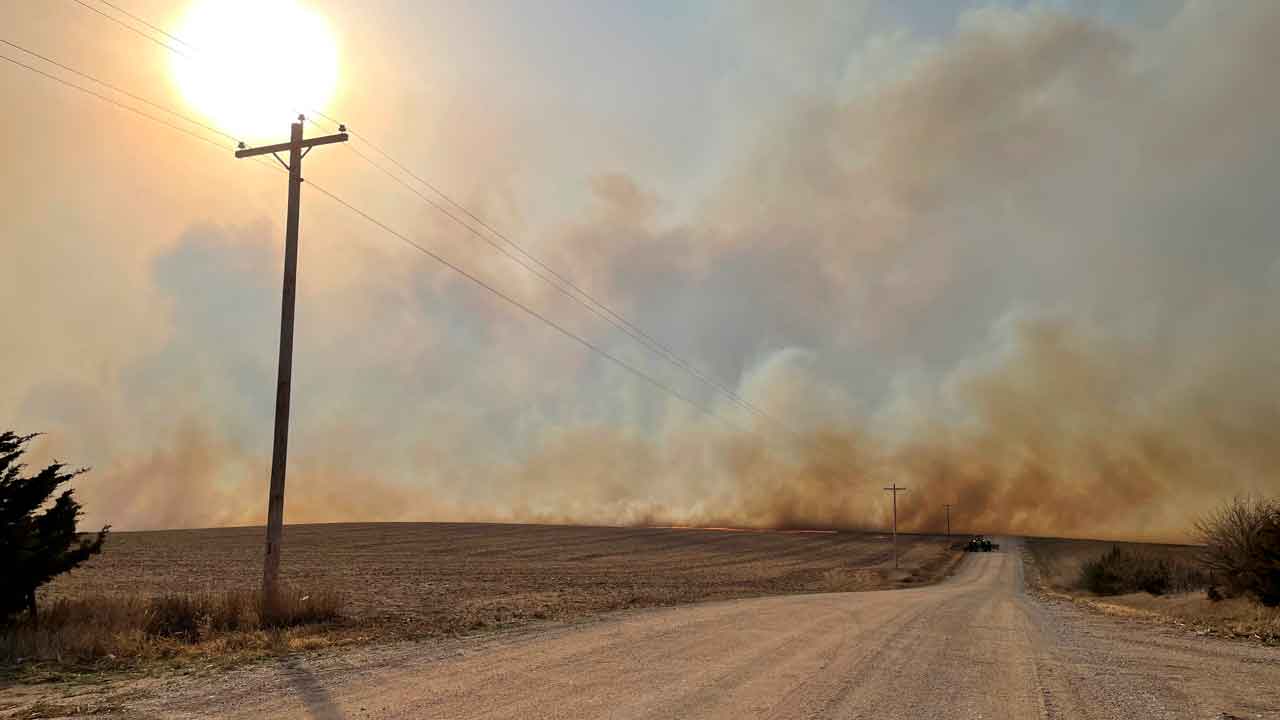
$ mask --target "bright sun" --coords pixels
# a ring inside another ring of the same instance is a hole
[[[324,19],[293,0],[196,0],[182,21],[177,35],[189,49],[174,55],[173,72],[185,100],[223,130],[247,141],[287,136],[288,122],[300,112],[325,111],[335,91],[338,70],[336,45]]]

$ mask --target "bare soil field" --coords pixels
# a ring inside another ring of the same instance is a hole
[[[559,617],[616,609],[778,593],[877,589],[933,580],[953,556],[944,537],[899,536],[904,572],[893,572],[890,539],[884,534],[726,531],[694,529],[581,527],[525,525],[416,523],[412,524],[345,524],[290,526],[285,531],[282,572],[286,582],[301,589],[333,589],[342,594],[353,619],[415,624],[419,630],[456,631],[523,618]],[[102,555],[49,585],[47,597],[152,594],[256,588],[261,578],[262,529],[252,528],[116,533]]]
[[[1280,644],[1280,608],[1266,608],[1247,598],[1234,598],[1214,602],[1202,591],[1172,593],[1160,596],[1138,593],[1099,597],[1078,588],[1077,581],[1084,563],[1100,556],[1115,546],[1139,551],[1150,556],[1177,562],[1194,563],[1198,550],[1197,546],[1040,538],[1026,538],[1024,547],[1030,560],[1026,576],[1041,592],[1067,599],[1093,610],[1116,616],[1176,626],[1197,634],[1254,640],[1270,644]]]
[[[924,584],[945,576],[962,556],[941,536],[899,536],[902,569],[894,570],[890,537],[884,534],[478,524],[419,523],[302,525],[286,527],[282,565],[283,580],[299,593],[338,593],[342,598],[342,621],[320,628],[294,628],[280,633],[253,633],[156,644],[136,637],[127,644],[108,637],[89,650],[95,662],[182,656],[209,657],[316,648],[327,644],[467,634],[545,620],[567,621],[616,610],[775,594],[882,589]],[[252,590],[260,583],[263,530],[252,528],[113,533],[103,553],[41,591],[41,602],[91,599],[105,603],[154,596]]]

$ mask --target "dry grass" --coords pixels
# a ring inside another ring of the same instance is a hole
[[[1205,635],[1252,639],[1271,644],[1280,644],[1280,609],[1263,607],[1260,603],[1244,598],[1233,598],[1215,602],[1208,599],[1202,591],[1155,597],[1144,593],[1116,596],[1090,602],[1102,611],[1114,614],[1132,614],[1145,615],[1159,621],[1168,622]]]
[[[889,538],[884,534],[751,532],[653,528],[601,528],[521,525],[424,523],[287,526],[281,567],[288,585],[326,589],[345,599],[342,624],[263,631],[248,608],[261,571],[261,530],[257,528],[117,533],[102,555],[51,584],[41,596],[50,619],[62,612],[91,620],[96,630],[79,635],[69,627],[42,644],[33,637],[13,637],[0,657],[59,657],[57,648],[78,648],[61,658],[150,658],[255,654],[290,645],[463,634],[543,620],[572,620],[613,610],[782,593],[878,589],[930,582],[948,573],[960,556],[941,537],[899,536],[904,570],[894,572]]]
[[[1085,565],[1092,560],[1096,560],[1113,548],[1119,548],[1125,552],[1167,562],[1181,567],[1195,565],[1199,550],[1198,546],[1042,538],[1027,538],[1025,545],[1038,569],[1041,583],[1050,589],[1077,594],[1082,590],[1078,583]]]
[[[38,623],[23,617],[11,625],[0,627],[0,664],[55,662],[74,666],[91,665],[105,660],[127,662],[216,653],[239,653],[286,648],[296,639],[318,628],[299,628],[337,622],[341,619],[342,599],[334,592],[303,593],[294,590],[283,592],[271,617],[264,614],[259,594],[247,591],[170,593],[154,596],[57,597],[43,604]]]
[[[1030,538],[1025,546],[1035,566],[1028,576],[1044,590],[1061,594],[1089,607],[1110,614],[1141,618],[1185,628],[1200,634],[1252,639],[1268,643],[1280,643],[1280,608],[1267,608],[1244,597],[1212,602],[1203,591],[1185,592],[1160,596],[1136,593],[1099,598],[1079,588],[1077,584],[1083,566],[1089,561],[1100,557],[1113,546],[1182,565],[1194,564],[1201,548],[1195,546]]]
[[[1210,586],[1210,574],[1195,560],[1172,556],[1168,553],[1155,553],[1142,549],[1129,549],[1113,546],[1099,557],[1085,561],[1075,587],[1101,595],[1116,595],[1139,592],[1157,595],[1205,590]]]

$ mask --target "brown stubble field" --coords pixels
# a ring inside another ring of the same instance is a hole
[[[488,524],[400,523],[308,525],[286,527],[282,564],[284,581],[301,592],[336,591],[344,598],[344,626],[377,636],[416,637],[463,633],[542,620],[572,620],[614,610],[783,593],[865,590],[933,582],[951,569],[961,556],[940,536],[899,536],[903,570],[894,571],[888,535],[868,533],[771,532],[662,528],[626,528]],[[262,528],[113,533],[103,554],[69,575],[56,579],[43,594],[46,599],[151,595],[255,589],[261,578]]]

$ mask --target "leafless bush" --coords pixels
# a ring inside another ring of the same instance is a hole
[[[1169,557],[1160,557],[1152,553],[1113,546],[1107,553],[1083,563],[1076,586],[1099,595],[1113,595],[1136,592],[1147,592],[1153,596],[1199,589],[1209,584],[1209,575],[1193,563]]]
[[[1221,594],[1230,597],[1250,595],[1269,607],[1280,605],[1280,499],[1236,498],[1199,520],[1196,528],[1204,547],[1200,557],[1201,563],[1213,574],[1214,584],[1223,587]]]

